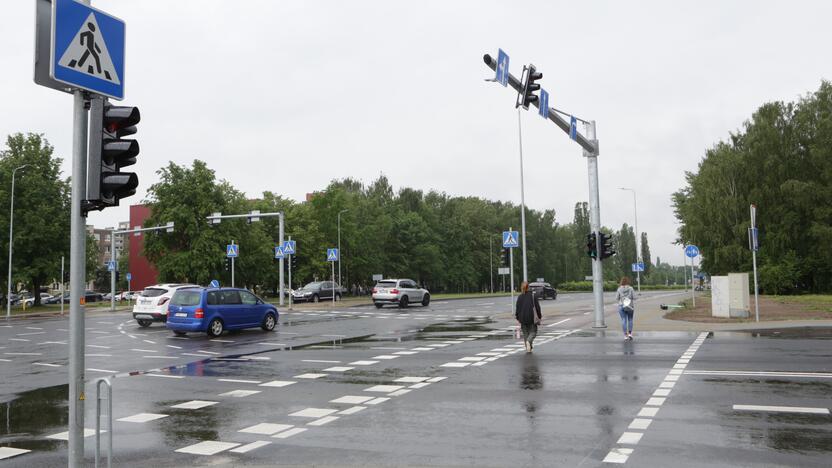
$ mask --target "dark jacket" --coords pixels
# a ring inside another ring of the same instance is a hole
[[[538,319],[542,319],[541,307],[538,298],[530,291],[520,295],[517,299],[515,317],[522,325],[531,325],[535,323],[535,314]]]

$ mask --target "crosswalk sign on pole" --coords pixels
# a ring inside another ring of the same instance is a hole
[[[542,89],[540,90],[539,107],[539,115],[545,119],[548,119],[549,115],[549,94],[546,90]]]
[[[498,49],[498,59],[496,69],[496,75],[495,80],[503,86],[505,87],[508,85],[509,69],[509,56],[502,49]]]
[[[292,240],[286,240],[288,241],[284,241],[283,247],[283,251],[284,255],[294,255],[296,252],[296,241]]]
[[[116,271],[116,262],[114,261],[108,261],[108,271]]]
[[[239,245],[235,244],[228,244],[227,247],[227,257],[231,258],[234,257],[238,257],[239,255]]]
[[[125,22],[102,11],[73,0],[53,0],[50,70],[50,77],[73,87],[121,100],[124,96],[125,42]]]
[[[519,235],[518,231],[503,231],[503,248],[515,248],[519,247]]]
[[[327,261],[334,262],[338,261],[339,257],[339,252],[337,248],[331,248],[327,249]]]
[[[282,246],[276,246],[275,249],[275,253],[274,257],[277,259],[283,259],[285,255],[285,254],[284,250]]]

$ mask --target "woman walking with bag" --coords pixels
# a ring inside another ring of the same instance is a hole
[[[619,314],[621,319],[623,332],[625,336],[625,341],[634,339],[632,336],[634,313],[635,290],[630,286],[629,278],[625,276],[621,278],[620,285],[616,293],[619,306]]]
[[[537,334],[537,329],[542,319],[541,307],[537,298],[529,289],[528,282],[521,282],[521,294],[516,301],[515,312],[515,317],[520,324],[526,350],[527,353],[532,353],[533,341]]]

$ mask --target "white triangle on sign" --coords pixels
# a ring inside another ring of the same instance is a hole
[[[330,251],[330,252],[328,260],[335,260],[337,259],[337,255],[335,251]]]
[[[508,246],[516,246],[518,243],[516,238],[512,232],[508,232],[505,241],[504,239],[504,243]]]
[[[58,63],[59,65],[115,84],[120,86],[120,80],[93,12],[91,13],[76,34],[71,43],[64,52]]]
[[[282,247],[277,247],[276,250],[275,255],[280,257],[284,256],[284,252]]]

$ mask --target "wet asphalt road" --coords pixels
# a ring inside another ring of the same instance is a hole
[[[623,463],[633,466],[828,466],[832,444],[832,417],[828,414],[832,387],[832,331],[771,331],[764,333],[641,333],[634,342],[623,342],[610,305],[607,330],[592,330],[590,294],[574,294],[544,303],[545,321],[533,355],[526,355],[512,333],[508,298],[436,302],[429,307],[401,310],[358,307],[316,312],[282,313],[277,333],[249,330],[211,340],[200,334],[177,339],[158,325],[142,330],[125,313],[87,317],[87,379],[117,375],[114,381],[114,461],[116,466],[256,466],[291,465],[373,466],[601,466]],[[66,319],[16,320],[0,327],[0,466],[66,466],[66,442],[48,437],[66,430]],[[94,389],[88,385],[87,427],[94,428]],[[85,444],[91,462],[94,438]],[[650,293],[658,303],[667,293]],[[31,450],[11,457],[13,449]]]

